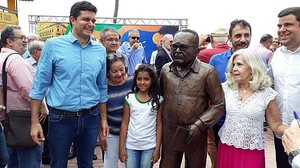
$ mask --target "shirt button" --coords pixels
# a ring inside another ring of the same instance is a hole
[[[181,105],[181,102],[178,102],[178,105]]]

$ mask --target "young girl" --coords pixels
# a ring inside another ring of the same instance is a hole
[[[123,119],[122,120],[120,136],[119,143],[119,158],[121,162],[125,162],[127,168],[150,168],[159,160],[160,156],[160,150],[162,135],[162,119],[161,108],[157,91],[157,81],[156,76],[154,72],[149,66],[142,64],[138,68],[135,72],[134,79],[133,93],[128,94],[125,98]]]

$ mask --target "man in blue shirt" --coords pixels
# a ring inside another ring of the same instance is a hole
[[[225,82],[226,80],[225,72],[226,72],[228,62],[232,54],[236,51],[243,48],[248,48],[250,44],[251,40],[252,31],[251,30],[251,26],[247,21],[243,20],[235,20],[231,22],[229,32],[228,40],[231,42],[232,46],[229,50],[219,54],[215,54],[210,60],[209,64],[215,67],[215,68],[217,72],[221,83]],[[218,135],[219,130],[223,124],[225,120],[225,114],[213,127],[215,142],[217,146],[218,144],[220,139]]]
[[[138,64],[147,63],[145,52],[143,47],[141,45],[140,47],[139,41],[140,37],[139,32],[138,30],[130,30],[128,34],[129,38],[129,42],[125,42],[120,46],[119,51],[120,52],[124,55],[126,56],[126,62],[128,69],[128,74],[129,76],[133,76],[135,71],[135,69]]]
[[[90,38],[94,30],[95,26],[97,8],[89,2],[85,1],[81,1],[74,4],[71,9],[70,14],[70,21],[72,28],[71,32],[67,35],[61,36],[56,38],[48,39],[44,46],[30,95],[32,99],[32,122],[31,135],[34,141],[39,144],[43,141],[44,137],[41,126],[38,121],[38,112],[41,102],[45,95],[48,88],[47,103],[49,108],[49,124],[48,135],[50,155],[52,160],[51,165],[52,168],[60,168],[67,167],[67,163],[69,151],[72,141],[76,142],[78,167],[85,168],[92,168],[92,162],[94,149],[96,145],[100,124],[103,132],[106,136],[109,133],[106,115],[107,88],[106,71],[106,51],[104,47]]]

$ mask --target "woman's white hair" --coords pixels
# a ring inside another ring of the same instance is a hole
[[[256,51],[252,49],[247,48],[245,49],[241,49],[235,52],[231,57],[227,66],[227,70],[226,75],[228,85],[232,88],[237,88],[238,84],[234,79],[232,75],[232,71],[234,66],[233,62],[234,60],[237,56],[241,56],[245,63],[250,66],[251,72],[251,78],[249,82],[250,86],[250,88],[254,91],[263,89],[272,85],[272,83],[271,79],[267,74],[266,66],[263,62],[261,57]]]

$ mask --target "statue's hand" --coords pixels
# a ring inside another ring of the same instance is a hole
[[[186,141],[187,144],[189,144],[193,142],[201,133],[201,132],[197,125],[196,124],[192,124],[190,127],[190,129],[188,137]]]

